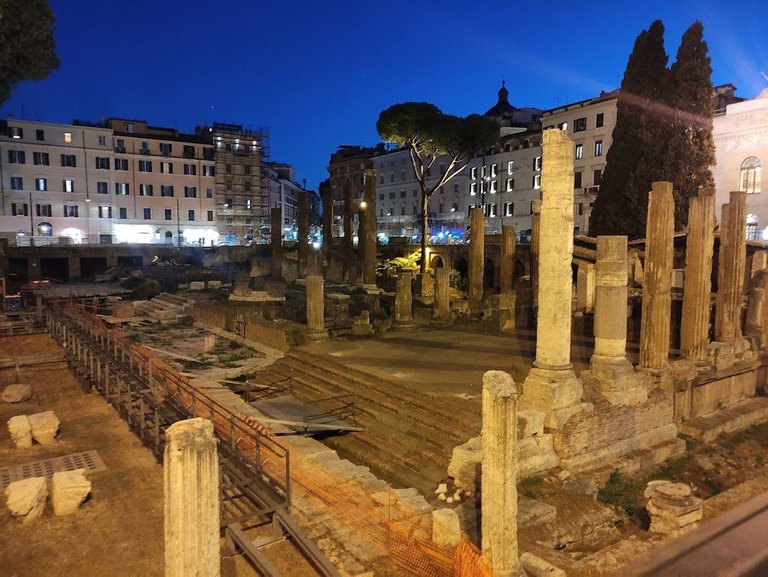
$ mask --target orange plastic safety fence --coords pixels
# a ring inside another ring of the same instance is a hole
[[[487,565],[482,559],[480,550],[466,540],[462,539],[456,548],[454,554],[453,577],[492,577],[491,569]]]

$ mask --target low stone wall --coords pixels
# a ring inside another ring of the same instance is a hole
[[[754,397],[758,381],[758,367],[749,367],[738,370],[732,370],[724,374],[695,381],[686,390],[676,391],[676,405],[678,409],[678,416],[687,419],[709,414],[718,410],[732,405],[744,399]]]
[[[201,306],[197,304],[191,311],[197,321],[235,333],[249,340],[255,341],[284,352],[288,351],[290,347],[304,342],[303,327],[290,321],[284,320],[265,321],[256,314],[249,314],[210,305]]]

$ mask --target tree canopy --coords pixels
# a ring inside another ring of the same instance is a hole
[[[499,139],[499,125],[492,119],[475,114],[463,118],[443,113],[435,104],[423,102],[407,102],[393,105],[380,113],[376,126],[381,139],[408,150],[415,176],[421,191],[421,241],[422,255],[426,254],[426,247],[429,235],[428,228],[428,202],[433,193],[461,172],[475,153],[493,146]],[[448,157],[447,169],[439,175],[432,175],[431,170],[440,156]],[[426,260],[422,259],[420,273],[426,272]]]
[[[688,198],[696,195],[701,187],[712,186],[713,180],[709,167],[715,162],[712,134],[712,100],[711,67],[701,23],[696,21],[684,34],[674,64],[668,69],[663,43],[664,25],[657,20],[637,37],[622,82],[617,105],[617,120],[613,135],[613,142],[607,153],[605,170],[590,222],[590,234],[628,234],[632,239],[645,236],[648,195],[653,181],[666,180],[673,182],[675,198],[675,223],[678,230],[686,225]]]
[[[59,67],[59,60],[56,54],[53,32],[54,17],[46,0],[0,0],[0,106],[7,101],[15,84],[27,80],[40,80]]]

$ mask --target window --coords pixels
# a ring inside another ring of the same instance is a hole
[[[112,216],[112,207],[110,206],[104,205],[100,205],[98,208],[98,217],[101,218],[111,218]]]
[[[488,216],[491,217],[496,217],[497,215],[497,203],[493,203],[488,205]]]
[[[595,140],[594,151],[594,155],[597,157],[602,156],[603,152],[603,141],[601,140],[597,140],[596,142]]]
[[[25,203],[12,203],[12,216],[29,216],[28,209],[28,205]]]
[[[225,186],[227,191],[232,190],[232,180],[226,180]]]
[[[23,128],[19,127],[10,127],[10,136],[15,139],[22,139],[23,137]]]
[[[11,189],[14,190],[23,190],[23,178],[21,177],[11,177],[10,179]]]
[[[63,205],[63,216],[66,217],[78,217],[78,206],[76,205]]]
[[[70,179],[66,179],[64,180],[63,181],[63,191],[66,192],[70,193],[75,192],[74,181],[75,180]]]
[[[203,158],[206,160],[213,160],[214,158],[214,148],[210,147],[205,147],[203,150]]]
[[[532,185],[534,189],[539,189],[541,186],[541,175],[538,174],[533,176],[533,180]]]
[[[251,190],[251,182],[249,181],[245,181],[244,184],[244,191],[246,192],[250,192]]]
[[[507,165],[507,174],[509,175],[513,175],[514,173],[514,161],[512,160],[513,161],[509,161]]]
[[[539,156],[534,158],[533,163],[533,170],[536,171],[540,171],[542,167],[542,158],[543,157]]]
[[[506,191],[513,191],[514,189],[514,179],[507,179],[506,182]]]
[[[161,161],[160,164],[160,172],[163,174],[173,174],[173,164],[170,162]]]
[[[164,218],[167,222],[168,221],[172,220],[172,210],[170,209],[164,209]]]
[[[584,117],[580,118],[578,118],[574,120],[573,128],[573,132],[578,132],[586,130],[587,127],[586,118]]]
[[[161,185],[161,196],[164,197],[173,197],[174,195],[174,189],[173,185]]]
[[[380,177],[379,184],[384,184],[384,178],[383,174],[380,174]]]
[[[477,193],[477,182],[471,182],[470,185],[470,195],[476,195]]]
[[[110,159],[107,157],[96,157],[95,160],[95,167],[98,169],[109,169],[110,167]]]
[[[454,184],[454,194],[458,194],[459,192],[459,186],[458,184]]]
[[[405,190],[401,190],[400,193],[400,197],[402,198],[406,198],[406,192]]]
[[[118,195],[129,195],[129,183],[116,182],[115,185],[115,194]]]
[[[146,220],[150,220],[151,218],[151,208],[144,208],[143,211],[143,218]]]
[[[102,181],[98,181],[97,184],[97,193],[100,194],[108,194],[108,182]]]
[[[23,151],[12,150],[8,150],[8,163],[13,164],[25,164],[25,152]]]
[[[161,154],[167,156],[171,154],[172,146],[170,143],[160,143],[160,148]]]
[[[140,184],[139,187],[139,195],[142,196],[153,196],[153,185],[151,184]]]
[[[49,204],[36,204],[36,215],[40,217],[52,217],[52,206]]]
[[[389,199],[393,199],[395,198],[395,194],[394,191],[390,191],[389,194]]]
[[[195,158],[195,147],[190,145],[183,145],[183,154],[185,158]]]
[[[595,123],[596,128],[599,128],[604,126],[604,113],[598,113],[596,116],[596,125]]]
[[[207,221],[212,222],[214,217],[214,211],[210,210],[208,211],[207,212]]]
[[[583,214],[583,203],[578,203],[577,206],[577,214],[580,216],[584,215]]]
[[[506,202],[505,204],[504,202],[504,216],[513,216],[514,214],[514,203],[510,202]]]
[[[33,152],[33,161],[35,165],[44,165],[48,166],[50,164],[49,153],[43,152]]]
[[[152,172],[152,161],[148,160],[139,160],[139,172]]]
[[[47,185],[47,179],[45,178],[36,178],[35,181],[35,187],[36,191],[46,191],[48,190]]]
[[[117,139],[116,141],[116,145],[115,150],[118,152],[125,152],[125,140],[123,139]]]
[[[494,178],[497,176],[497,169],[498,167],[496,163],[495,163],[491,165],[491,177]]]
[[[98,145],[101,146],[106,146],[106,136],[104,135],[99,135],[98,138]]]
[[[195,164],[189,164],[185,163],[183,166],[183,173],[186,175],[196,175],[197,173],[196,168],[197,168]]]
[[[127,122],[126,125],[126,132],[131,133],[135,132],[134,131],[134,124],[131,122]]]
[[[215,167],[212,165],[203,165],[203,176],[207,176],[211,177],[215,176]]]
[[[193,187],[186,187],[185,185],[184,190],[184,194],[185,198],[196,198],[197,196],[196,187],[192,186]]]
[[[601,169],[595,169],[593,173],[593,185],[595,186],[599,186],[601,182],[602,173]]]
[[[225,165],[225,173],[228,174],[232,174],[232,165],[228,163],[226,164]]]
[[[575,153],[575,159],[582,159],[583,157],[583,144],[576,144],[574,149]]]
[[[490,192],[491,194],[495,194],[497,191],[497,180],[496,182],[495,180],[490,182]]]
[[[750,156],[743,161],[740,168],[740,190],[750,194],[761,193],[761,162],[759,158],[755,156]]]
[[[577,170],[574,174],[574,188],[577,189],[582,187],[582,172]]]
[[[119,207],[119,209],[118,218],[123,220],[128,218],[127,217],[127,208],[125,207]]]
[[[188,216],[187,220],[190,221],[195,221],[195,211],[193,210],[188,210]]]
[[[114,165],[115,170],[120,170],[127,171],[128,169],[128,159],[122,158],[115,158],[115,167]]]
[[[65,132],[64,135],[64,142],[67,143],[72,143],[72,134],[69,132]]]
[[[150,153],[148,141],[141,141],[139,153],[143,155],[149,155]]]
[[[206,198],[213,198],[213,188],[209,187],[207,187],[206,190]]]
[[[76,156],[71,154],[61,154],[61,165],[65,167],[76,167]]]
[[[477,178],[477,167],[475,166],[473,166],[470,171],[470,176],[472,180],[476,180]]]
[[[36,132],[36,140],[40,141],[44,141],[45,139],[44,130],[40,129],[37,129]]]
[[[251,166],[249,165],[245,165],[244,168],[244,174],[247,175],[251,175]]]
[[[568,123],[567,122],[563,122],[559,124],[558,127],[561,131],[567,131],[568,125]]]

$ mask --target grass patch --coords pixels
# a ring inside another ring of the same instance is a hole
[[[522,495],[528,498],[534,498],[543,491],[545,483],[543,477],[538,476],[530,476],[523,479],[519,482],[519,488]]]

